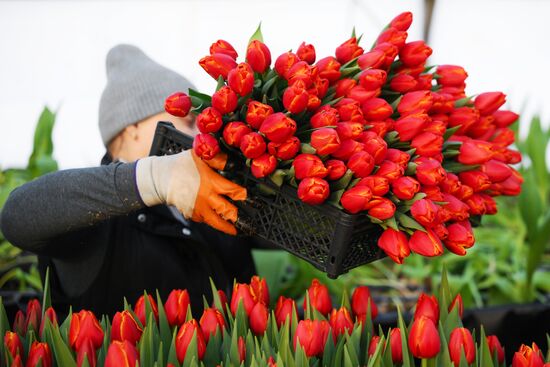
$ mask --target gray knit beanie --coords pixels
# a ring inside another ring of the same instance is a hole
[[[107,84],[102,94],[99,109],[99,127],[102,139],[105,146],[119,133],[127,126],[164,111],[164,100],[173,93],[180,91],[187,92],[188,88],[194,87],[189,81],[177,73],[156,63],[137,47],[130,45],[121,44],[114,47],[109,51],[106,60]]]

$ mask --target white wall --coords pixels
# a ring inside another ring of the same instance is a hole
[[[97,128],[97,113],[99,97],[105,83],[104,58],[109,48],[118,43],[134,43],[159,62],[185,75],[203,91],[210,91],[215,85],[197,64],[198,60],[207,53],[210,43],[220,38],[230,41],[242,54],[250,35],[261,20],[265,40],[275,56],[305,41],[316,45],[318,56],[332,54],[335,47],[348,38],[353,25],[365,35],[362,44],[368,47],[380,29],[394,16],[403,10],[412,10],[416,17],[410,32],[410,39],[420,39],[423,20],[423,8],[421,0],[377,1],[372,0],[334,1],[249,0],[221,1],[48,1],[0,1],[0,167],[24,165],[30,152],[34,125],[42,106],[46,104],[59,111],[54,133],[55,153],[62,168],[96,165],[104,151]],[[549,59],[545,39],[549,32],[544,17],[550,11],[550,4],[542,1],[508,1],[504,0],[464,1],[438,0],[434,20],[431,43],[434,49],[433,62],[463,64],[471,75],[470,93],[500,89],[508,93],[512,106],[517,110],[530,95],[530,111],[545,111],[543,103],[548,97],[549,74],[544,72],[545,61]]]

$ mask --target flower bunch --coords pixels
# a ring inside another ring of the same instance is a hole
[[[218,88],[211,97],[190,90],[190,96],[179,92],[166,100],[166,111],[179,116],[186,115],[192,107],[200,134],[195,137],[194,148],[197,155],[208,161],[222,150],[248,165],[251,174],[257,178],[266,178],[279,185],[286,183],[296,187],[298,197],[306,204],[318,205],[327,201],[352,214],[365,214],[385,231],[378,244],[394,261],[401,263],[412,251],[425,256],[440,256],[445,248],[461,256],[475,243],[471,223],[478,223],[481,216],[498,212],[494,197],[501,195],[519,195],[523,178],[511,165],[521,162],[521,154],[510,148],[515,135],[509,126],[519,118],[515,112],[501,109],[507,99],[502,92],[486,92],[470,98],[465,93],[467,74],[463,67],[452,65],[429,66],[427,62],[433,50],[422,41],[407,41],[407,31],[412,21],[412,13],[398,14],[379,35],[370,50],[365,50],[354,35],[335,49],[335,55],[318,59],[313,45],[302,43],[295,52],[285,52],[272,60],[271,52],[258,32],[248,45],[244,61],[237,62],[238,53],[227,41],[219,40],[211,46],[209,55],[200,60],[200,64],[206,72],[218,81]]]

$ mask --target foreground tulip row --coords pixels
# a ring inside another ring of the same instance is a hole
[[[465,94],[467,74],[463,67],[452,65],[428,66],[427,61],[433,50],[422,41],[407,42],[407,31],[412,21],[412,13],[403,13],[392,20],[376,39],[372,48],[367,51],[359,45],[360,38],[353,36],[336,48],[335,55],[317,59],[314,45],[302,43],[295,52],[286,52],[277,57],[273,65],[271,53],[259,32],[252,38],[247,48],[244,62],[237,63],[238,54],[228,42],[220,40],[210,46],[210,54],[199,61],[208,74],[218,81],[217,91],[211,96],[191,91],[187,94],[179,92],[166,99],[166,111],[180,117],[194,112],[200,133],[194,140],[194,153],[208,161],[222,150],[247,165],[252,175],[258,178],[268,177],[278,185],[285,183],[296,186],[298,198],[311,206],[327,201],[352,214],[363,213],[387,231],[377,244],[395,261],[400,263],[413,251],[425,256],[440,256],[445,248],[461,256],[475,243],[471,223],[477,222],[480,216],[498,212],[494,196],[519,194],[523,179],[511,165],[521,161],[520,154],[509,147],[514,141],[514,134],[510,127],[519,117],[515,112],[500,109],[506,101],[502,92],[481,93],[472,99]]]
[[[463,309],[460,295],[451,295],[444,272],[438,296],[420,295],[411,322],[407,325],[399,313],[399,327],[389,330],[376,329],[371,321],[377,317],[377,307],[370,297],[369,289],[364,286],[356,288],[350,298],[344,293],[339,303],[334,304],[325,286],[315,279],[306,293],[303,305],[303,319],[299,318],[298,306],[293,299],[280,296],[274,309],[269,310],[269,292],[265,280],[255,276],[249,284],[235,284],[232,297],[228,302],[225,294],[212,286],[213,300],[212,305],[205,304],[202,315],[192,315],[187,290],[173,290],[164,303],[157,294],[156,301],[151,295],[143,294],[132,308],[125,300],[124,310],[117,312],[111,320],[104,316],[99,320],[92,312],[84,310],[69,315],[64,321],[58,320],[46,293],[42,305],[36,300],[30,300],[25,313],[18,311],[11,330],[3,306],[0,302],[0,331],[3,336],[0,352],[0,365],[17,367],[128,366],[347,366],[507,366],[502,346],[496,336],[486,336],[482,328],[476,336],[462,326],[461,319]],[[513,356],[512,367],[549,367],[538,345],[523,345]]]

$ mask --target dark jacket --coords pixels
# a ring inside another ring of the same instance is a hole
[[[61,171],[46,175],[22,186],[11,193],[0,216],[0,228],[7,239],[16,246],[38,254],[40,271],[43,277],[46,267],[50,267],[50,283],[54,308],[62,313],[67,312],[69,305],[73,305],[73,310],[88,309],[99,315],[104,314],[112,315],[123,308],[124,296],[132,305],[144,291],[154,294],[157,289],[164,300],[172,289],[187,289],[190,293],[194,316],[199,318],[203,305],[203,295],[211,296],[209,278],[213,279],[218,288],[230,293],[234,278],[240,282],[248,281],[255,271],[248,238],[228,236],[205,225],[189,222],[167,205],[147,208],[140,199],[135,182],[135,163],[112,163],[99,167]]]

